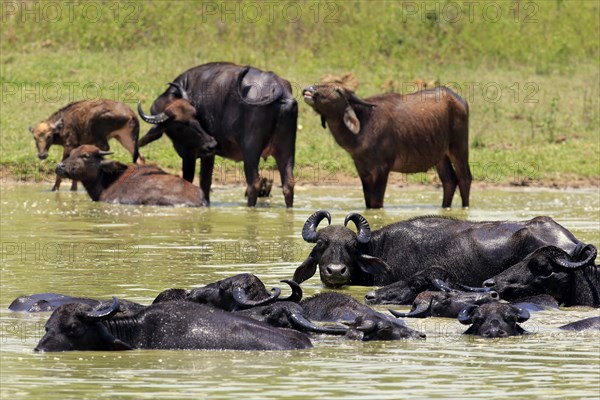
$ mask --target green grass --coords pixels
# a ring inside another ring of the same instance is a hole
[[[48,161],[37,161],[34,143],[26,127],[43,119],[66,103],[88,97],[105,97],[127,102],[134,108],[139,98],[146,110],[172,79],[186,69],[205,62],[225,60],[275,71],[292,82],[300,105],[296,160],[298,181],[325,181],[332,171],[356,175],[351,158],[335,144],[329,132],[321,128],[319,118],[302,100],[299,91],[329,73],[354,72],[360,84],[357,94],[364,97],[387,90],[406,91],[415,79],[433,80],[459,89],[470,104],[470,159],[475,179],[504,184],[534,181],[567,183],[571,180],[597,181],[600,175],[599,98],[599,65],[600,7],[597,1],[492,2],[470,7],[461,2],[461,14],[454,14],[453,3],[372,1],[295,2],[291,3],[135,2],[76,3],[70,15],[68,6],[59,2],[2,2],[0,137],[0,160],[3,172],[26,178],[51,172],[62,151],[52,147]],[[164,167],[179,171],[180,161],[166,138],[141,149],[146,157]],[[226,180],[243,180],[240,166],[221,159],[216,173]],[[435,173],[411,175],[410,182],[433,181]],[[129,155],[114,142],[115,158],[126,160]],[[60,5],[61,19],[51,13]],[[495,20],[495,10],[501,10],[501,17]],[[142,134],[150,127],[142,122]],[[31,12],[22,13],[25,3]],[[269,160],[263,169],[273,166]],[[254,12],[260,8],[261,18]]]

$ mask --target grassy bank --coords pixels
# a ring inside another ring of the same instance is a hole
[[[359,82],[358,95],[365,96],[388,90],[411,92],[415,80],[433,81],[452,86],[470,103],[470,161],[476,179],[496,183],[558,182],[563,184],[575,179],[595,183],[600,175],[599,98],[599,6],[597,2],[523,2],[459,3],[409,2],[231,2],[143,2],[64,3],[58,2],[2,2],[0,157],[3,173],[26,179],[52,171],[61,154],[60,148],[51,148],[49,160],[37,161],[34,144],[27,128],[70,101],[86,98],[103,97],[124,101],[134,107],[139,99],[147,110],[155,97],[163,91],[167,82],[189,67],[210,61],[227,60],[272,70],[291,81],[300,105],[296,174],[301,182],[325,182],[332,173],[356,175],[350,157],[336,145],[328,131],[321,129],[318,116],[301,100],[300,90],[330,73],[354,72]],[[141,149],[146,156],[163,167],[179,170],[181,162],[166,138]],[[221,160],[217,167],[216,180],[243,181],[241,166]],[[433,181],[434,172],[407,177],[408,182]],[[127,159],[127,154],[115,143],[116,158]],[[262,166],[267,173],[272,167],[271,159]],[[142,122],[142,134],[150,127]]]

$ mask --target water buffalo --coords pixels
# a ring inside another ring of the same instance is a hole
[[[568,306],[584,305],[593,306],[600,306],[600,268],[593,264],[598,250],[592,245],[582,245],[578,247],[575,255],[570,255],[562,249],[554,246],[545,246],[538,249],[513,266],[483,282],[484,286],[498,292],[504,300],[512,300],[521,297],[542,294],[548,294],[555,298],[559,303]]]
[[[140,147],[160,138],[164,132],[172,140],[174,148],[182,159],[183,178],[191,182],[194,176],[196,159],[201,158],[200,186],[209,200],[215,155],[243,162],[247,186],[247,206],[255,206],[260,184],[258,170],[260,157],[274,156],[281,177],[286,206],[292,208],[294,182],[293,173],[297,119],[297,103],[292,94],[290,83],[271,72],[267,72],[248,66],[244,67],[224,62],[216,62],[193,67],[175,78],[168,89],[155,100],[151,109],[151,117],[138,108],[140,116],[147,122],[155,125],[140,141]],[[208,133],[218,144],[215,149],[214,142],[207,142],[204,133]]]
[[[295,329],[304,332],[321,333],[335,335],[344,335],[348,332],[349,328],[344,326],[336,326],[318,325],[314,323],[307,318],[305,310],[298,303],[287,301],[281,301],[269,305],[253,307],[235,312],[237,313],[264,322],[276,327]]]
[[[304,100],[320,115],[323,127],[328,126],[336,142],[351,155],[362,183],[366,208],[383,208],[385,190],[390,171],[407,173],[424,172],[435,166],[443,187],[442,207],[449,208],[458,184],[463,207],[469,207],[469,197],[472,178],[468,162],[468,122],[469,114],[467,102],[445,86],[406,95],[391,93],[377,95],[361,100],[354,92],[335,83],[328,83],[305,88],[303,92]]]
[[[312,321],[342,322],[349,326],[349,330],[345,336],[350,339],[367,341],[378,340],[425,339],[426,335],[410,328],[400,321],[390,316],[376,311],[367,306],[360,303],[350,296],[339,293],[322,293],[303,300],[300,304],[305,313],[306,317]]]
[[[42,337],[35,350],[52,352],[75,350],[120,350],[143,349],[220,349],[243,350],[280,350],[303,349],[312,347],[310,339],[302,333],[294,330],[276,328],[249,318],[187,301],[181,302],[172,301],[155,304],[145,308],[131,317],[117,318],[113,316],[120,307],[117,299],[108,309],[95,310],[88,305],[77,303],[66,304],[56,309],[46,323],[46,334]]]
[[[385,304],[395,304],[400,305],[409,304],[416,298],[418,294],[426,291],[439,290],[446,290],[446,285],[451,284],[455,284],[457,280],[456,276],[440,266],[434,266],[416,272],[416,273],[406,278],[369,292],[365,296],[365,303],[370,305]]]
[[[459,322],[466,325],[471,325],[464,334],[481,336],[487,338],[501,338],[511,336],[518,336],[527,333],[518,323],[524,322],[528,320],[530,316],[528,311],[507,303],[497,302],[491,302],[479,306],[475,305],[471,305],[462,310],[458,316]]]
[[[17,312],[47,312],[52,311],[65,304],[75,303],[86,304],[97,309],[106,308],[112,304],[112,301],[92,299],[90,298],[75,297],[67,295],[54,293],[39,293],[41,294],[26,295],[17,297],[9,306],[9,310]],[[136,313],[146,306],[137,303],[125,300],[119,300],[119,309],[115,315],[118,316],[129,316]]]
[[[72,150],[84,144],[94,145],[104,151],[109,150],[108,140],[114,138],[118,141],[132,154],[134,163],[139,159],[143,164],[144,158],[138,151],[139,120],[133,110],[124,103],[106,99],[99,99],[95,100],[84,100],[71,103],[55,112],[48,118],[29,129],[35,140],[38,152],[38,159],[47,159],[49,149],[53,144],[63,146],[63,161],[67,158]],[[52,190],[58,190],[61,182],[61,177],[57,176]],[[73,180],[71,190],[77,190],[77,181]]]
[[[600,315],[595,317],[591,317],[576,321],[559,327],[558,329],[572,331],[596,330],[600,330]]]
[[[154,165],[126,165],[116,161],[105,160],[104,156],[112,153],[103,151],[92,145],[82,145],[72,151],[70,155],[57,166],[56,171],[57,175],[81,181],[92,200],[112,203],[125,204],[199,207],[208,205],[201,190],[192,184],[174,175],[169,174]]]
[[[392,310],[389,311],[396,317],[407,317],[418,318],[435,317],[456,318],[461,311],[468,306],[473,305],[479,305],[500,300],[498,293],[492,291],[488,292],[474,293],[460,292],[426,291],[418,294],[412,305],[411,310],[407,313],[403,313]]]
[[[317,231],[318,224],[324,219],[331,223],[330,213],[321,209],[309,217],[303,227],[302,236],[304,240],[316,244],[306,259],[295,271],[293,281],[300,283],[313,276],[318,266],[322,282],[327,286],[357,285],[370,286],[376,285],[381,286],[404,280],[416,273],[433,266],[439,266],[463,285],[480,286],[484,280],[488,279],[520,261],[532,252],[543,246],[552,245],[559,247],[579,260],[584,259],[588,264],[596,255],[577,253],[576,249],[584,245],[566,229],[548,217],[537,217],[527,221],[506,221],[480,222],[462,221],[445,217],[419,217],[389,225],[372,232],[369,224],[363,216],[353,213],[346,215],[344,225],[352,221],[357,227],[357,233],[344,226],[329,226]],[[446,277],[433,274],[434,278],[444,279]]]
[[[302,297],[302,292],[298,284],[287,280],[281,281],[291,286],[292,294],[288,297],[279,299],[281,291],[279,288],[273,288],[271,293],[269,293],[260,279],[252,274],[243,273],[188,291],[182,291],[182,289],[169,289],[162,293],[155,299],[155,303],[161,301],[177,299],[185,300],[207,305],[228,311],[265,305],[278,301],[289,301],[298,302]]]

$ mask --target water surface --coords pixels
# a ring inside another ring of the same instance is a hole
[[[579,307],[536,313],[523,326],[535,335],[491,341],[460,335],[467,328],[450,319],[407,320],[409,325],[426,333],[427,341],[362,343],[318,335],[311,350],[280,352],[180,351],[83,352],[33,354],[49,313],[27,314],[9,312],[6,307],[19,295],[40,292],[53,292],[100,298],[115,296],[148,304],[161,290],[171,287],[194,288],[244,271],[256,274],[269,286],[280,285],[280,279],[288,279],[312,249],[299,235],[307,216],[319,208],[330,210],[335,224],[341,224],[348,211],[361,212],[375,229],[391,222],[421,215],[445,215],[476,220],[528,219],[540,215],[551,216],[585,242],[600,246],[600,201],[597,190],[499,189],[479,189],[472,193],[472,209],[440,210],[441,189],[388,187],[385,210],[364,210],[361,190],[355,187],[297,187],[294,210],[286,210],[279,190],[253,210],[245,207],[242,188],[217,188],[212,195],[213,207],[198,209],[121,206],[90,202],[85,192],[50,192],[45,185],[3,185],[1,191],[1,271],[0,316],[1,375],[0,394],[2,398],[184,398],[347,398],[378,399],[427,397],[492,398],[599,398],[600,389],[600,334],[596,332],[578,333],[557,331],[555,327],[581,318],[600,315],[598,309]],[[306,296],[325,291],[317,276],[302,284]],[[370,288],[354,287],[342,289],[360,300]]]

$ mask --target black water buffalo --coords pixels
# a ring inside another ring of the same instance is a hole
[[[335,335],[344,335],[348,332],[349,328],[344,326],[318,325],[308,319],[305,310],[298,303],[287,301],[281,301],[269,305],[253,307],[248,309],[237,311],[236,313],[264,322],[276,327],[295,329],[304,332],[321,333]]]
[[[323,128],[327,124],[337,143],[349,153],[353,160],[362,183],[366,208],[382,208],[388,177],[391,171],[407,173],[424,172],[435,166],[443,187],[442,207],[450,207],[457,185],[460,192],[463,207],[469,207],[469,197],[472,178],[468,161],[468,124],[469,114],[467,102],[445,86],[406,95],[391,93],[377,95],[362,100],[352,91],[334,83],[306,87],[303,92],[304,100],[320,115]]]
[[[515,264],[540,247],[551,245],[559,247],[583,263],[590,263],[595,257],[595,253],[576,251],[584,245],[566,229],[548,217],[537,217],[527,221],[508,221],[480,222],[462,221],[445,217],[419,217],[389,225],[372,232],[368,223],[364,217],[355,213],[347,214],[344,225],[351,221],[357,226],[357,233],[344,226],[329,226],[317,231],[318,225],[324,218],[331,222],[330,213],[321,210],[316,212],[307,219],[302,231],[303,240],[315,245],[308,257],[295,271],[293,280],[300,283],[313,276],[318,266],[322,282],[327,286],[358,285],[370,286],[377,285],[386,285],[405,279],[418,272],[433,266],[441,267],[446,273],[456,277],[456,281],[464,285],[479,286],[486,280]],[[446,277],[433,274],[429,277],[443,279]]]
[[[251,274],[243,273],[192,290],[186,294],[185,300],[208,305],[227,311],[231,311],[242,308],[246,308],[266,305],[274,302],[278,300],[283,301],[289,301],[298,302],[302,297],[302,293],[299,287],[295,282],[285,280],[281,282],[288,283],[292,289],[292,294],[288,297],[279,299],[281,291],[279,288],[273,288],[271,293],[269,293],[260,279]]]
[[[322,293],[303,300],[300,304],[305,313],[306,317],[312,321],[342,322],[351,327],[346,334],[347,338],[366,341],[379,340],[425,339],[426,335],[410,328],[400,321],[390,316],[376,311],[367,306],[360,303],[350,296],[339,293]]]
[[[572,331],[596,330],[600,330],[600,315],[595,317],[591,317],[576,321],[559,327],[558,329]]]
[[[113,153],[103,151],[92,145],[82,145],[72,151],[70,155],[56,167],[56,175],[81,181],[92,200],[119,204],[198,207],[206,206],[207,202],[201,189],[179,177],[168,173],[153,165],[141,165],[131,164],[127,165],[111,160],[104,160],[105,156]]]
[[[112,303],[112,301],[92,299],[90,298],[77,297],[55,293],[39,293],[41,294],[26,295],[17,297],[9,306],[9,310],[17,312],[47,312],[52,311],[65,304],[76,303],[88,305],[96,309],[108,308]],[[135,314],[145,307],[141,304],[125,300],[119,300],[119,308],[115,315],[118,316],[129,316]]]
[[[395,304],[400,305],[409,304],[416,299],[417,294],[427,291],[440,290],[445,291],[448,284],[456,284],[457,279],[455,275],[442,267],[434,266],[416,272],[416,273],[406,278],[369,292],[365,296],[365,303],[370,305],[387,304]]]
[[[474,293],[460,292],[426,291],[418,294],[413,303],[410,311],[406,313],[390,310],[393,315],[397,317],[422,318],[433,317],[456,318],[460,312],[468,306],[473,305],[480,305],[491,302],[500,300],[498,293],[492,291],[488,292]]]
[[[140,147],[160,138],[164,132],[172,140],[174,148],[182,159],[183,178],[191,182],[194,176],[196,159],[201,158],[200,187],[209,199],[215,155],[243,162],[247,186],[247,206],[255,206],[260,184],[258,170],[260,157],[274,156],[281,178],[286,205],[292,208],[294,182],[293,173],[297,119],[297,103],[292,94],[290,83],[271,72],[267,72],[248,66],[244,67],[224,62],[203,64],[193,68],[176,77],[168,89],[155,100],[151,109],[152,116],[146,115],[138,108],[140,116],[147,122],[155,125],[140,141]],[[206,141],[206,132],[212,137],[214,141]]]
[[[471,325],[464,334],[480,336],[487,338],[501,338],[511,336],[518,336],[527,333],[518,323],[527,321],[531,316],[528,311],[507,303],[497,302],[491,302],[479,306],[471,305],[462,310],[458,316],[458,321],[463,324],[467,325]]]
[[[117,299],[108,309],[94,310],[89,305],[74,303],[61,306],[53,312],[46,324],[46,332],[34,351],[108,350],[155,349],[220,349],[243,350],[280,350],[303,349],[312,347],[310,339],[302,333],[294,330],[276,328],[249,318],[191,302],[165,302],[152,305],[130,317],[120,318],[113,317],[119,307]]]
[[[512,300],[521,297],[542,294],[548,294],[555,298],[559,303],[568,306],[582,305],[595,306],[600,306],[600,268],[593,263],[597,253],[596,248],[592,245],[579,245],[575,255],[571,255],[560,248],[553,246],[545,246],[538,249],[513,266],[483,282],[484,287],[497,291],[503,299]]]
[[[47,159],[49,148],[53,145],[63,145],[63,160],[67,158],[73,149],[85,144],[95,145],[104,151],[109,150],[108,141],[113,138],[120,142],[132,155],[134,164],[139,159],[142,164],[144,159],[138,151],[139,122],[134,112],[130,107],[123,103],[107,99],[99,99],[95,100],[84,100],[73,102],[58,110],[45,120],[39,123],[34,127],[28,127],[35,140],[39,159]],[[61,177],[57,176],[52,190],[58,190],[61,182]],[[77,180],[73,180],[71,190],[77,190]]]

